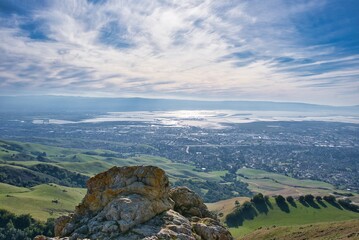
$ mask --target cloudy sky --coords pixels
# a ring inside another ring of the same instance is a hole
[[[166,98],[254,100],[291,101],[341,105],[359,105],[359,0],[238,0],[234,1],[196,0],[181,0],[177,1],[155,0],[128,1],[122,0],[105,1],[65,0],[0,0],[0,95],[39,95],[44,94],[123,97],[129,96]]]

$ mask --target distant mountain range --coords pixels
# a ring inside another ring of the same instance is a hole
[[[0,112],[105,112],[128,111],[160,111],[183,110],[227,110],[250,111],[312,111],[355,112],[359,112],[359,105],[353,106],[335,106],[288,102],[252,101],[208,101],[186,100],[164,99],[134,98],[105,98],[85,97],[63,96],[0,96]]]

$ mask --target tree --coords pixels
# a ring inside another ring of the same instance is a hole
[[[322,201],[322,197],[320,196],[316,196],[315,198],[317,202],[321,202]]]
[[[24,229],[30,226],[32,221],[32,219],[30,215],[28,214],[24,214],[20,215],[14,219],[14,224],[15,228],[23,230]]]
[[[294,198],[291,196],[289,196],[286,198],[287,202],[291,203],[294,202]]]
[[[323,199],[328,202],[335,202],[336,200],[335,196],[331,195],[327,195],[329,196],[324,196]]]
[[[314,200],[314,196],[310,194],[308,194],[304,196],[305,201],[309,203],[309,202],[313,202]]]
[[[15,229],[14,225],[11,219],[6,225],[6,229],[10,230],[11,229]]]
[[[242,210],[245,210],[243,211],[253,208],[253,206],[250,202],[246,201],[245,201],[242,206]]]
[[[0,210],[0,239],[18,240],[29,240],[33,238],[38,235],[54,236],[54,219],[48,219],[45,223],[34,220],[29,214],[25,214],[18,216],[15,215],[6,210]]]
[[[254,196],[253,197],[251,200],[254,204],[264,204],[265,202],[265,201],[264,197],[262,193],[259,193]]]
[[[359,212],[359,206],[354,204],[353,205],[350,199],[339,199],[338,201],[338,205],[339,204],[344,208],[351,211],[358,212]]]
[[[275,200],[278,206],[279,205],[285,204],[286,200],[285,199],[282,195],[279,195],[275,197]]]

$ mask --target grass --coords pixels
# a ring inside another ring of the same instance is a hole
[[[9,184],[4,183],[0,183],[0,194],[5,194],[16,193],[20,193],[30,191],[29,189],[21,187],[14,186]]]
[[[307,207],[296,201],[296,207],[294,207],[289,204],[289,213],[282,211],[276,204],[273,198],[269,198],[272,205],[272,209],[268,208],[268,214],[260,213],[252,220],[245,220],[242,226],[230,228],[231,232],[235,238],[239,238],[251,233],[260,228],[265,228],[274,226],[288,226],[317,223],[324,222],[339,221],[357,219],[359,220],[359,213],[357,213],[343,209],[339,209],[324,201],[326,208],[318,204],[320,208]],[[230,199],[232,200],[221,201],[214,204],[208,204],[209,209],[212,210],[223,213],[225,215],[220,219],[223,221],[225,216],[233,210],[235,199]],[[239,199],[243,204],[243,199]]]
[[[312,224],[300,225],[289,226],[281,227],[274,227],[262,228],[255,231],[251,233],[240,239],[245,240],[249,240],[253,239],[260,240],[274,239],[289,240],[316,239],[328,240],[331,239],[359,239],[359,220],[347,220],[349,221],[332,222]]]
[[[76,172],[81,173],[88,176],[92,176],[98,173],[106,170],[112,167],[113,167],[113,165],[98,161],[90,161],[88,162],[74,163],[68,162],[58,163],[57,165],[66,169],[72,171]]]
[[[220,201],[213,203],[206,203],[207,207],[212,211],[218,214],[221,213],[225,215],[226,215],[232,211],[235,205],[235,201],[239,201],[241,205],[242,204],[246,201],[248,201],[251,199],[247,197],[236,197],[234,198],[228,199]],[[224,220],[224,216],[220,219],[223,221]]]
[[[20,214],[29,213],[36,219],[45,221],[47,218],[60,216],[73,211],[76,205],[78,205],[86,192],[86,189],[65,187],[53,184],[44,184],[38,185],[32,188],[20,188],[5,184],[0,184],[0,196],[1,208],[12,212],[16,214]],[[57,199],[58,203],[52,201]]]
[[[286,176],[281,174],[273,173],[261,170],[255,169],[246,168],[242,168],[237,171],[237,174],[241,174],[245,177],[251,179],[269,179],[273,181],[273,180],[282,184],[283,184],[300,187],[305,187],[310,186],[314,188],[322,188],[333,189],[334,187],[333,185],[324,182],[311,180],[301,180]]]
[[[153,165],[165,169],[171,180],[175,181],[180,178],[192,178],[205,181],[206,180],[217,181],[221,181],[221,176],[225,175],[226,171],[204,172],[194,171],[194,167],[187,164],[175,163],[168,159],[156,156],[140,155],[135,157],[125,158],[113,157],[107,158],[100,155],[106,154],[116,154],[116,152],[98,149],[89,151],[89,150],[65,148],[56,147],[39,144],[0,140],[0,160],[4,160],[11,155],[20,153],[20,151],[12,151],[4,148],[4,145],[13,145],[22,148],[21,152],[36,157],[35,153],[39,153],[46,152],[46,158],[57,162],[53,163],[45,163],[62,167],[68,170],[91,176],[115,166],[142,165]],[[7,163],[14,163],[24,167],[36,165],[45,162],[33,161],[20,161],[8,160],[1,165],[7,165]]]
[[[341,191],[336,190],[334,186],[328,183],[317,181],[305,179],[297,179],[287,176],[262,170],[253,169],[247,168],[242,168],[237,171],[238,179],[249,184],[249,188],[252,192],[261,193],[272,196],[281,194],[282,195],[287,196],[289,195],[296,196],[308,194],[319,195],[327,195],[334,192],[333,191],[349,193],[350,192],[339,190]]]

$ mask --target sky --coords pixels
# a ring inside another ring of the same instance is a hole
[[[127,1],[123,0],[103,1],[87,0],[0,0],[0,95],[56,95],[169,98],[215,100],[257,100],[303,102],[336,105],[359,105],[359,0],[244,0],[228,1],[202,0],[182,0],[178,1],[156,0]]]

